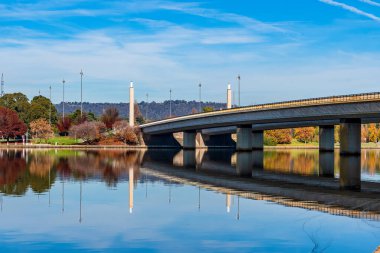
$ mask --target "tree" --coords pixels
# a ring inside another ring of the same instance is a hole
[[[378,127],[377,129],[376,124],[372,124],[374,123],[370,124],[369,123],[368,130],[368,138],[369,142],[378,142],[379,136],[379,132],[380,134]]]
[[[14,138],[25,134],[27,129],[26,125],[20,120],[16,112],[10,109],[4,107],[0,107],[0,136],[7,139],[9,142],[9,138]]]
[[[32,99],[31,103],[29,113],[28,111],[29,116],[28,118],[30,122],[37,119],[44,119],[49,122],[49,118],[51,115],[51,123],[56,125],[57,121],[57,110],[56,108],[49,99],[43,96],[36,96]],[[50,113],[51,113],[49,116],[49,110],[51,110]]]
[[[211,112],[215,111],[214,110],[214,108],[209,106],[204,106],[206,107],[202,107],[204,108],[202,109],[204,113]]]
[[[113,125],[119,118],[119,112],[116,108],[112,107],[110,107],[105,110],[101,117],[101,121],[105,124],[108,129],[111,129]]]
[[[71,137],[78,138],[82,139],[85,143],[91,143],[100,138],[100,133],[99,129],[95,123],[96,122],[85,122],[78,125],[71,127],[69,133]]]
[[[142,115],[138,105],[136,102],[134,105],[134,110],[135,120],[138,125],[144,124],[145,122],[143,115]]]
[[[77,125],[83,123],[87,121],[93,121],[95,116],[92,114],[90,115],[89,113],[83,112],[82,115],[80,109],[78,109],[69,115],[70,119],[71,117],[72,123]]]
[[[30,122],[30,130],[33,138],[47,139],[53,137],[54,135],[54,133],[51,126],[47,121],[46,119],[41,118]]]
[[[197,109],[193,107],[191,111],[191,114],[197,114],[198,112],[198,110]]]
[[[300,142],[306,142],[304,143],[310,142],[313,140],[315,132],[315,128],[313,127],[303,127],[301,128],[296,128],[294,131],[294,135],[296,139]]]
[[[0,106],[2,106],[15,111],[18,115],[18,116],[24,123],[28,124],[29,122],[29,114],[30,104],[28,99],[25,94],[19,93],[14,93],[10,94],[6,94],[0,98]]]
[[[264,132],[264,133],[268,139],[270,137],[274,138],[275,142],[279,144],[287,144],[291,143],[292,140],[291,129],[276,129],[274,130],[268,130]]]
[[[57,127],[59,131],[61,136],[67,136],[70,128],[72,124],[71,118],[66,116],[64,118],[60,118],[57,124]]]
[[[138,144],[138,128],[135,128],[131,127],[127,121],[118,121],[114,123],[113,129],[114,133],[118,139],[128,144],[134,145]]]

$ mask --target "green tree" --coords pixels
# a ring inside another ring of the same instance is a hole
[[[30,104],[28,99],[25,94],[19,93],[14,93],[10,94],[6,94],[0,98],[0,106],[2,106],[8,108],[17,112],[18,116],[24,123],[28,124],[29,122],[29,116]]]
[[[44,119],[49,122],[49,111],[51,108],[51,123],[56,125],[57,121],[57,110],[56,108],[49,99],[43,96],[37,96],[32,99],[30,108],[29,113],[29,122],[39,119]]]
[[[214,110],[214,108],[209,106],[205,106],[204,108],[203,106],[203,112],[207,113],[208,112],[213,112]]]

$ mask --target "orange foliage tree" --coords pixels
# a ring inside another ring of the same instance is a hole
[[[315,128],[313,127],[301,127],[303,128],[298,128],[294,129],[294,135],[297,140],[301,142],[306,142],[304,143],[310,142],[313,140],[315,133]]]
[[[379,133],[380,133],[379,129],[376,125],[376,124],[371,123],[373,124],[369,124],[368,129],[368,138],[369,142],[378,142],[379,137]]]
[[[46,139],[50,138],[54,136],[54,133],[52,129],[50,124],[46,121],[46,119],[41,118],[35,120],[30,123],[30,127],[31,133],[33,138],[37,138]]]
[[[277,129],[275,130],[268,130],[264,133],[266,138],[272,138],[279,144],[290,144],[292,140],[291,129]]]

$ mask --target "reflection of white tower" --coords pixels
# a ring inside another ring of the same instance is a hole
[[[133,168],[129,168],[129,212],[132,213],[133,209],[133,204],[134,184],[133,179],[134,181],[134,173]]]
[[[227,213],[231,212],[230,211],[231,203],[231,196],[232,195],[228,194],[226,196],[226,201]]]
[[[130,82],[129,100],[129,125],[133,127],[134,125],[134,119],[135,121],[134,112],[134,91],[133,82]]]
[[[233,108],[232,107],[232,95],[231,86],[232,85],[228,84],[227,93],[227,109]]]

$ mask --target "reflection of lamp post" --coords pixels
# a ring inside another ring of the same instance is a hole
[[[198,211],[200,211],[201,204],[200,199],[200,195],[201,197],[200,192],[200,186],[197,188],[199,189],[198,194]]]
[[[62,184],[62,213],[64,213],[64,177],[63,175]]]
[[[238,206],[237,219],[238,221],[240,218],[240,197],[238,194]]]
[[[79,223],[81,223],[82,219],[82,180],[80,180],[80,212]]]
[[[171,182],[169,182],[169,205],[171,202]]]

